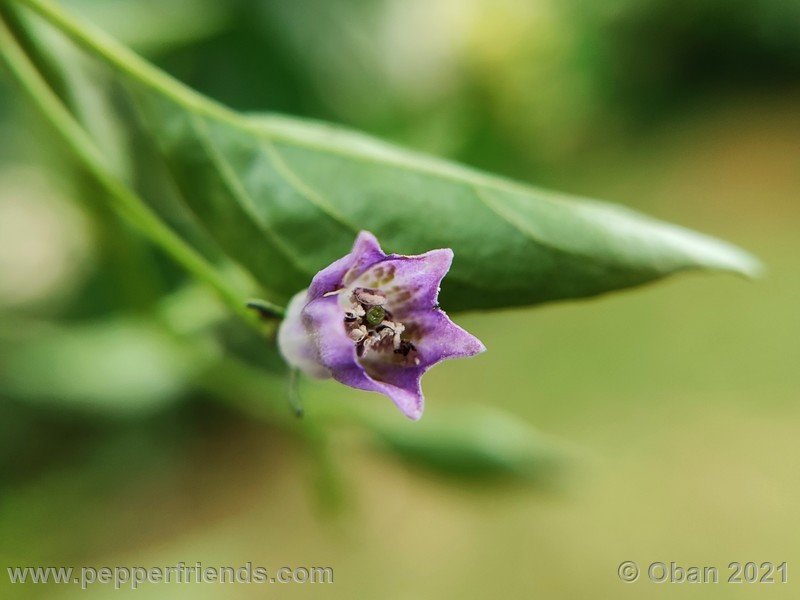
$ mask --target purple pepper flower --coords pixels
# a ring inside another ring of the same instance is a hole
[[[453,323],[439,307],[437,300],[441,281],[451,266],[453,254],[451,249],[440,249],[414,256],[385,254],[373,234],[363,231],[358,236],[350,253],[319,272],[313,279],[309,288],[295,295],[289,304],[287,314],[278,331],[278,346],[287,362],[308,375],[319,378],[331,377],[350,387],[385,394],[412,420],[421,418],[424,403],[420,380],[425,371],[444,359],[471,356],[484,351],[485,347],[479,340]]]

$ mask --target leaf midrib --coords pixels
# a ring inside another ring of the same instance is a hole
[[[316,148],[327,152],[410,170],[463,184],[534,196],[542,201],[563,204],[569,211],[583,203],[596,203],[591,200],[574,198],[554,192],[541,190],[534,187],[494,175],[484,173],[434,157],[427,157],[397,149],[389,144],[375,141],[390,153],[392,160],[384,154],[376,156],[319,143],[312,144],[306,139],[300,139],[271,131],[268,136],[264,124],[259,125],[195,91],[152,65],[101,31],[78,21],[47,0],[19,0],[91,53],[130,78],[163,93],[191,111],[221,120],[264,136],[274,141],[280,140],[304,148]],[[728,246],[710,237],[683,230],[681,234],[712,246]],[[747,260],[747,253],[725,266],[717,264],[717,268],[746,273],[749,269],[735,263]],[[660,224],[657,219],[649,219],[654,226]],[[524,236],[526,231],[515,226]],[[397,156],[398,151],[409,158]],[[557,247],[549,246],[559,251],[564,251]],[[597,202],[603,206],[612,206]]]

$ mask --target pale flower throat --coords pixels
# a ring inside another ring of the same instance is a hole
[[[419,364],[414,344],[402,337],[405,330],[403,323],[394,321],[392,314],[388,309],[386,295],[380,290],[360,287],[354,289],[349,299],[349,310],[345,310],[344,323],[348,335],[356,345],[357,356],[361,357],[368,353],[391,351],[406,363]]]

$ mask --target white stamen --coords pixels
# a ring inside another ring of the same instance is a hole
[[[405,331],[405,326],[401,323],[397,322],[389,323],[393,333],[393,346],[395,350],[399,348],[401,343],[401,334]]]
[[[353,341],[357,343],[362,341],[366,337],[368,333],[366,328],[363,324],[349,331],[349,335]]]
[[[363,288],[356,288],[354,291],[354,296],[359,303],[375,306],[382,306],[387,302],[385,294],[379,290],[374,290]]]
[[[406,328],[402,323],[391,320],[391,313],[387,310],[382,322],[376,325],[371,325],[365,322],[365,318],[368,311],[377,306],[384,306],[387,300],[385,295],[382,291],[368,288],[356,288],[349,297],[351,310],[345,311],[345,319],[348,335],[358,347],[360,356],[369,351],[402,353],[404,358],[416,364],[420,363],[419,358],[415,356],[409,357],[408,352],[415,349],[411,343],[403,341],[402,336]],[[325,295],[339,294],[343,290],[338,290]]]

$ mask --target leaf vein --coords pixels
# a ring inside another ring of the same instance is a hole
[[[527,239],[537,245],[553,253],[586,260],[590,262],[599,263],[604,262],[598,260],[598,257],[570,250],[553,245],[552,242],[544,240],[536,235],[523,225],[519,223],[515,217],[505,211],[494,201],[486,197],[485,193],[477,185],[469,185],[470,189],[481,203],[502,220],[507,223],[521,234]]]
[[[265,225],[256,212],[255,203],[248,191],[241,183],[225,157],[216,148],[210,136],[205,121],[195,114],[191,114],[190,122],[197,134],[197,139],[203,143],[213,164],[218,170],[221,176],[221,180],[233,196],[237,199],[247,215],[272,243],[274,248],[287,259],[294,268],[305,275],[313,274],[312,270],[302,265],[295,257],[291,250],[275,233],[273,229]]]
[[[279,175],[301,196],[333,220],[356,235],[361,229],[346,220],[321,193],[306,182],[290,167],[279,151],[270,140],[265,138],[265,147],[269,158]]]

